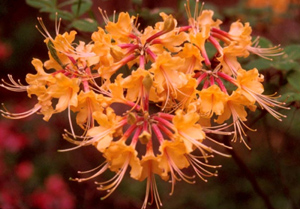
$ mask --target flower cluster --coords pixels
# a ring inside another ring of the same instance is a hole
[[[103,199],[109,196],[119,185],[128,170],[130,177],[138,181],[146,181],[146,194],[142,208],[146,208],[147,204],[154,202],[158,208],[162,205],[158,192],[155,175],[171,183],[171,193],[172,195],[176,181],[182,180],[192,184],[196,175],[205,181],[206,177],[217,176],[216,169],[221,166],[208,164],[208,160],[215,154],[226,156],[229,155],[218,150],[218,146],[227,149],[232,148],[209,135],[232,135],[232,141],[241,141],[250,149],[245,140],[245,128],[251,130],[245,123],[248,115],[247,110],[255,111],[258,105],[279,120],[284,116],[275,110],[275,108],[286,108],[283,103],[277,101],[274,95],[264,95],[263,77],[256,68],[249,70],[243,69],[238,58],[246,58],[252,53],[267,59],[273,56],[282,55],[282,50],[277,46],[270,48],[259,48],[257,39],[253,41],[251,35],[252,30],[249,24],[238,21],[231,24],[229,31],[225,31],[220,28],[222,21],[213,18],[213,11],[200,9],[198,1],[193,16],[188,2],[186,6],[188,24],[179,27],[176,20],[172,15],[161,13],[162,21],[139,31],[138,18],[123,12],[119,14],[118,19],[109,20],[105,11],[100,10],[106,24],[104,29],[100,27],[91,36],[91,41],[87,43],[82,41],[76,42],[76,31],[59,33],[60,21],[56,21],[56,35],[52,37],[39,17],[39,20],[48,50],[49,58],[46,62],[34,58],[32,63],[37,73],[26,75],[26,86],[16,81],[9,75],[10,82],[3,81],[2,87],[15,92],[27,92],[28,97],[37,97],[37,104],[31,109],[22,113],[12,113],[4,109],[1,114],[6,118],[17,119],[26,117],[35,113],[42,114],[45,121],[49,120],[53,114],[60,113],[66,110],[69,118],[70,130],[66,130],[62,137],[76,146],[63,151],[73,150],[85,146],[94,146],[103,156],[105,161],[90,171],[91,176],[72,179],[79,182],[94,178],[109,170],[115,173],[114,177],[104,182],[96,182],[98,190],[107,191]],[[195,171],[195,176],[187,175],[184,171],[189,167]],[[208,45],[215,47],[215,53],[211,55],[207,50]],[[77,133],[73,127],[75,120],[82,133]],[[206,141],[214,142],[208,145]],[[78,172],[84,174],[88,172]]]

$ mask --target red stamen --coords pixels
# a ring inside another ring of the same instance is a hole
[[[227,94],[227,90],[223,83],[221,79],[217,78],[215,78],[215,80],[219,86],[222,91]]]
[[[164,138],[160,130],[156,124],[152,124],[152,129],[157,137],[158,140],[160,144],[162,144],[164,140]]]
[[[163,113],[161,112],[157,114],[159,115],[158,116],[167,120],[168,120],[172,121],[174,117],[175,116],[167,113]]]
[[[153,60],[154,62],[156,59],[157,55],[153,52],[152,51],[150,48],[147,48],[146,51],[150,56]]]
[[[210,84],[211,86],[214,85],[214,77],[212,76],[210,76]]]

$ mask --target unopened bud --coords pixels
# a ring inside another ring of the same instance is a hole
[[[150,75],[148,73],[143,79],[142,84],[143,82],[143,85],[145,88],[147,92],[149,92],[153,84],[153,81]]]
[[[127,115],[127,123],[131,125],[135,124],[137,120],[135,114],[131,112]]]
[[[172,31],[176,26],[175,20],[172,15],[170,15],[164,20],[164,24],[163,31],[166,33]]]
[[[145,131],[143,131],[139,136],[139,140],[142,144],[146,144],[150,141],[151,137],[151,134],[149,132]]]
[[[119,61],[124,57],[123,53],[119,50],[113,47],[110,48],[110,53],[115,60],[115,61]]]

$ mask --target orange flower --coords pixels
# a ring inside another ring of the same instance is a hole
[[[177,110],[176,113],[175,117],[173,119],[173,123],[175,127],[175,133],[179,135],[183,140],[185,144],[188,153],[192,152],[194,149],[193,145],[194,146],[200,147],[202,145],[198,145],[204,140],[205,136],[205,133],[204,133],[200,124],[198,124],[199,116],[200,115],[195,112],[189,112],[185,114],[184,115],[182,110]]]
[[[188,179],[192,178],[182,172],[181,169],[189,167],[189,163],[185,156],[187,152],[184,143],[178,140],[174,141],[170,141],[164,140],[159,149],[161,153],[158,157],[159,161],[159,166],[163,171],[163,176],[169,176],[168,174],[170,171],[171,177],[172,188],[170,194],[172,194],[174,190],[175,182],[176,180],[179,181],[179,178],[175,175],[177,174],[183,179],[188,182],[192,182]]]
[[[94,122],[93,115],[94,112],[101,111],[110,104],[110,98],[108,98],[102,95],[96,94],[95,92],[91,91],[85,92],[81,91],[78,96],[78,104],[76,107],[72,106],[72,111],[74,112],[78,112],[76,116],[76,122],[81,128],[88,129],[94,126]],[[83,127],[86,126],[85,128]]]
[[[150,194],[151,198],[150,204],[152,204],[154,200],[158,209],[162,204],[159,195],[155,178],[155,174],[161,176],[164,180],[168,180],[168,176],[162,174],[162,170],[159,166],[159,162],[157,157],[155,157],[151,147],[151,151],[147,150],[147,152],[145,156],[143,156],[141,161],[142,171],[141,176],[139,180],[142,181],[147,178],[146,191],[144,202],[142,208],[146,208],[148,202],[149,196]]]
[[[182,59],[178,57],[172,57],[169,53],[165,52],[164,53],[157,57],[156,62],[152,64],[152,68],[149,71],[154,74],[154,79],[153,86],[156,88],[158,96],[161,97],[158,99],[164,103],[164,106],[163,110],[169,102],[177,98],[178,89],[187,83],[187,76],[183,73],[180,70],[182,66]]]
[[[179,57],[184,59],[184,66],[182,67],[182,71],[187,74],[193,74],[194,72],[194,70],[202,70],[202,62],[204,59],[201,54],[198,48],[192,44],[188,43],[186,43],[183,48],[178,54]]]
[[[256,106],[254,105],[249,104],[249,102],[246,97],[235,91],[228,97],[227,103],[226,101],[225,106],[223,114],[218,117],[216,121],[216,122],[220,124],[224,123],[224,121],[229,119],[231,116],[234,129],[234,135],[232,141],[236,142],[239,138],[241,143],[242,141],[249,150],[250,148],[247,144],[244,139],[244,136],[247,136],[243,128],[244,127],[245,127],[249,130],[250,130],[254,131],[248,127],[244,122],[247,121],[247,112],[244,107],[248,106],[253,112],[256,108]]]
[[[107,21],[107,26],[106,24],[105,28],[115,41],[116,40],[122,43],[129,43],[130,41],[130,39],[129,39],[134,27],[133,22],[135,18],[136,17],[129,17],[131,16],[127,13],[121,12],[119,15],[117,22],[115,22]]]
[[[287,117],[271,108],[277,107],[285,109],[289,109],[290,108],[284,106],[285,103],[280,102],[275,100],[277,98],[273,96],[275,95],[267,96],[269,95],[262,95],[264,88],[262,84],[260,83],[264,80],[262,75],[259,75],[258,71],[255,67],[254,69],[247,71],[241,69],[238,71],[238,75],[237,80],[236,82],[239,88],[236,91],[241,94],[245,96],[249,101],[251,103],[248,105],[253,105],[256,101],[261,107],[261,108],[266,110],[273,116],[277,119],[281,121],[281,117]]]
[[[226,94],[220,90],[220,88],[216,85],[212,85],[206,89],[202,89],[199,93],[200,99],[201,99],[200,108],[200,112],[204,117],[208,117],[208,118],[212,117],[213,113],[214,113],[217,115],[221,115],[224,111],[224,105],[227,100],[227,94]]]
[[[71,79],[61,73],[59,73],[55,75],[56,82],[55,85],[51,85],[47,90],[48,94],[52,97],[54,98],[58,98],[58,102],[56,105],[55,110],[56,112],[60,112],[64,111],[68,107],[72,106],[76,107],[78,103],[77,92],[78,94],[79,88],[79,79],[75,78]]]

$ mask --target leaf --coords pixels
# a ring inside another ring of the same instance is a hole
[[[262,48],[268,48],[273,46],[273,43],[269,40],[268,39],[263,37],[259,37],[259,41],[258,44],[259,42],[258,46],[260,46]]]
[[[55,8],[56,2],[56,0],[26,0],[26,3],[30,6],[41,9],[44,8],[44,9],[47,8]]]
[[[52,14],[50,13],[56,14],[54,13],[58,12],[58,9],[54,7],[44,7],[42,8],[38,11],[48,13]]]
[[[91,0],[78,0],[74,1],[71,7],[71,9],[73,13],[76,17],[78,17],[82,15],[91,9],[92,5],[93,4]]]
[[[98,26],[98,24],[94,19],[88,18],[84,18],[86,19],[82,19],[73,21],[71,25],[75,28],[81,31],[88,32],[92,32],[96,30]]]
[[[56,10],[54,13],[53,11],[50,15],[50,19],[55,20],[56,16],[56,12],[57,12],[58,16],[58,18],[62,18],[62,20],[66,20],[71,21],[73,18],[74,20],[74,18],[73,14],[67,11],[61,10]]]
[[[254,60],[253,60],[248,63],[244,66],[246,69],[250,69],[257,68],[259,70],[267,69],[272,67],[273,65],[272,61],[261,58],[259,58]]]
[[[279,69],[285,70],[300,69],[300,62],[297,62],[298,59],[300,59],[300,52],[299,54],[300,49],[300,45],[289,45],[291,46],[287,46],[284,51],[285,53],[283,56],[275,58],[274,61],[273,67]]]
[[[290,45],[284,48],[286,49],[284,50],[287,56],[287,58],[291,60],[295,60],[300,59],[300,45]]]
[[[59,65],[63,67],[63,65],[59,58],[57,54],[57,50],[56,52],[53,42],[49,39],[48,44],[47,42],[47,47],[50,53],[53,58]]]
[[[287,75],[287,79],[290,85],[292,85],[296,90],[300,92],[300,71],[294,71],[292,72]]]
[[[281,98],[280,100],[286,103],[294,102],[295,101],[300,101],[300,93],[293,92],[290,92],[286,93],[282,95],[281,94]]]
[[[277,61],[276,59],[272,65],[274,68],[282,70],[287,70],[285,71],[296,69],[300,69],[300,63],[295,61],[291,59],[286,58],[285,54],[281,59]]]

